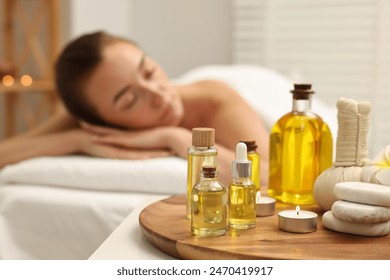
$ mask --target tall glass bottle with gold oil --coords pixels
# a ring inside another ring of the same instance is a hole
[[[227,204],[227,195],[225,187],[217,179],[217,172],[215,166],[203,166],[201,171],[202,175],[202,180],[193,187],[191,197],[192,201],[191,210],[191,231],[196,236],[208,237],[209,236],[219,236],[225,234],[226,230]]]
[[[247,229],[254,228],[256,224],[256,193],[255,186],[250,179],[251,173],[251,162],[247,158],[247,146],[241,142],[236,145],[236,158],[232,164],[232,174],[233,180],[229,187],[228,220],[229,227],[233,229]]]
[[[270,143],[270,158],[269,181],[268,194],[285,203],[298,204],[314,204],[313,189],[315,178],[323,171],[332,165],[333,142],[331,132],[327,124],[323,121],[321,117],[311,111],[311,103],[313,92],[310,84],[295,84],[294,88],[291,92],[293,95],[293,105],[292,112],[288,113],[278,120],[271,130]]]
[[[260,190],[260,156],[258,152],[256,151],[257,147],[256,141],[252,140],[247,140],[249,141],[240,141],[246,144],[247,148],[247,155],[248,159],[252,162],[251,166],[251,175],[250,179],[254,183],[256,190],[256,194],[258,190],[259,192]]]
[[[195,184],[199,182],[201,178],[200,173],[202,166],[217,166],[217,148],[213,145],[215,145],[215,130],[212,128],[197,127],[199,128],[193,128],[192,133],[192,146],[188,148],[187,186],[187,197],[186,218],[191,220],[191,195],[192,189]]]

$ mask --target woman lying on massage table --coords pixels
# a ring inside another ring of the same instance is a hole
[[[60,55],[56,64],[56,79],[57,89],[63,103],[54,115],[44,123],[32,130],[17,136],[5,140],[0,143],[0,167],[26,159],[39,156],[51,156],[71,154],[84,154],[97,157],[129,159],[140,159],[172,155],[187,158],[187,148],[191,145],[192,127],[211,127],[216,129],[216,143],[218,150],[218,168],[220,172],[219,178],[227,184],[230,180],[231,163],[235,156],[235,146],[241,140],[255,140],[259,145],[259,152],[261,156],[261,174],[268,174],[268,133],[258,115],[242,98],[235,90],[221,82],[213,80],[204,80],[188,84],[173,84],[162,68],[135,43],[103,32],[97,32],[79,37],[68,44]],[[266,184],[267,176],[262,176],[262,184]]]

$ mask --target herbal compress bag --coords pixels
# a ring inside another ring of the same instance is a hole
[[[327,169],[317,177],[314,186],[314,197],[317,203],[322,209],[327,211],[331,209],[333,203],[337,200],[334,194],[334,187],[336,183],[341,182],[355,181],[359,182],[362,181],[362,175],[363,167],[367,161],[368,157],[368,134],[371,106],[369,102],[358,102],[352,99],[340,98],[337,103],[338,115],[338,131],[336,145],[336,158],[333,166]]]

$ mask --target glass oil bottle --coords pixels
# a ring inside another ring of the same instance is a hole
[[[283,202],[298,205],[311,204],[315,203],[313,195],[313,188],[316,177],[323,171],[332,165],[333,143],[331,132],[327,124],[316,114],[311,111],[311,103],[313,92],[310,84],[295,84],[292,91],[293,97],[293,105],[292,112],[288,113],[279,119],[273,127],[271,131],[270,142],[270,159],[269,180],[268,195]]]
[[[196,236],[208,237],[213,236],[219,236],[225,234],[226,230],[227,204],[227,195],[226,188],[217,179],[216,166],[203,166],[201,171],[202,175],[202,180],[193,187],[191,197],[191,231]]]
[[[229,227],[233,229],[247,229],[254,228],[256,224],[256,202],[255,204],[256,195],[255,186],[250,179],[251,173],[251,162],[247,158],[247,146],[241,142],[236,145],[236,158],[232,164],[232,173],[233,181],[229,187],[228,219]]]
[[[187,197],[186,218],[190,220],[191,218],[191,195],[192,189],[195,184],[199,182],[201,178],[200,173],[202,166],[217,166],[217,148],[213,145],[215,145],[215,130],[212,128],[205,128],[200,127],[192,129],[192,146],[188,148],[187,155],[188,155],[187,178]]]
[[[247,153],[248,159],[252,162],[251,173],[251,181],[254,183],[256,191],[260,191],[260,156],[257,152],[256,150],[257,148],[256,141],[252,140],[250,141],[240,141],[247,145]]]

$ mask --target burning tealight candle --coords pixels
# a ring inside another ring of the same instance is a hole
[[[275,204],[276,200],[274,198],[261,196],[261,194],[259,190],[256,194],[256,216],[261,217],[274,215],[275,209]]]
[[[13,85],[14,83],[14,78],[10,75],[5,75],[2,79],[2,81],[3,85],[9,87]]]
[[[317,219],[318,215],[315,213],[310,211],[300,210],[300,206],[296,206],[296,210],[287,210],[279,212],[279,228],[284,231],[296,233],[307,233],[311,232],[316,231],[317,227]]]
[[[20,80],[22,85],[25,86],[29,86],[31,85],[33,81],[31,76],[29,75],[23,75]]]

